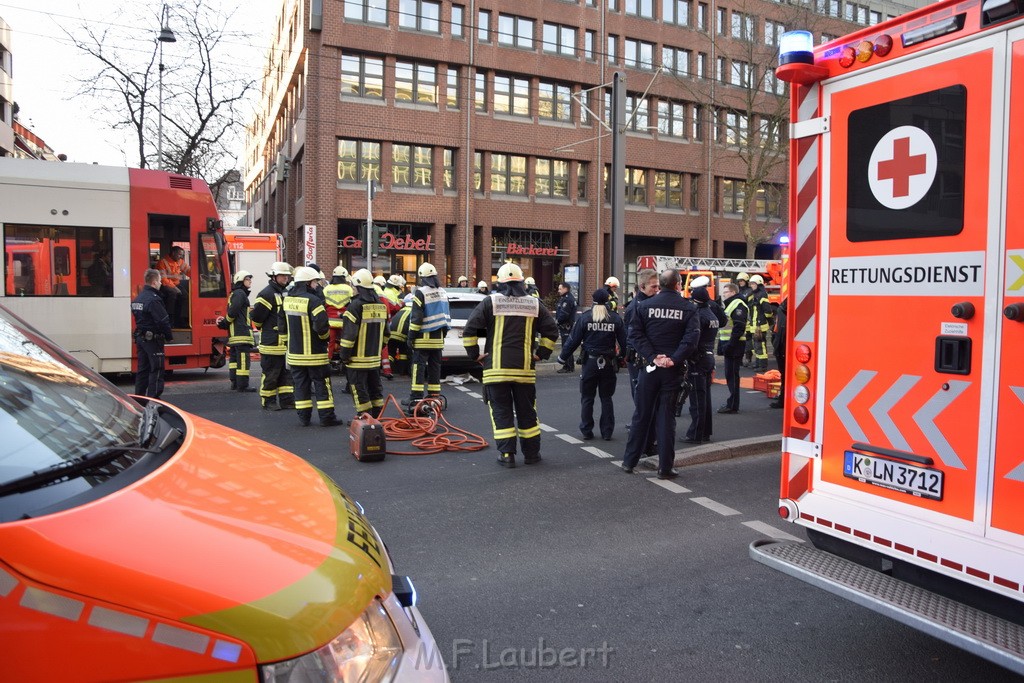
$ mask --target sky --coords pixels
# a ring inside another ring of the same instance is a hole
[[[61,27],[72,30],[86,24],[98,32],[107,29],[135,37],[141,49],[149,50],[159,31],[159,3],[128,0],[111,3],[94,0],[0,0],[0,17],[11,27],[13,64],[13,98],[20,108],[19,120],[44,140],[57,153],[67,154],[68,161],[114,165],[138,165],[134,139],[94,121],[89,114],[95,103],[71,96],[80,88],[75,79],[98,72],[98,62],[75,49]],[[207,0],[208,5],[222,7],[225,12],[237,7],[235,28],[252,36],[249,42],[239,42],[231,55],[232,68],[251,70],[251,77],[258,80],[266,55],[276,14],[285,0]],[[140,26],[136,17],[146,13],[153,17],[152,26]],[[165,55],[174,45],[166,44]]]

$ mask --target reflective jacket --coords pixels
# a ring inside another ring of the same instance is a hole
[[[759,285],[757,288],[752,290],[748,298],[749,314],[748,325],[747,329],[751,332],[759,331],[764,333],[768,333],[773,316],[773,312],[766,289]]]
[[[229,331],[228,346],[246,345],[253,346],[254,342],[250,320],[249,303],[249,291],[241,281],[234,284],[228,300],[226,319],[229,324]]]
[[[615,290],[610,287],[606,285],[604,288],[608,293],[609,297],[609,301],[607,305],[610,311],[617,311],[619,306],[619,301]]]
[[[284,356],[287,351],[287,335],[286,322],[283,307],[285,288],[272,280],[258,295],[251,314],[251,320],[261,332],[260,343],[258,349],[261,354],[276,356]]]
[[[450,310],[447,295],[444,289],[426,286],[422,286],[416,289],[412,303],[412,310],[410,316],[410,347],[418,349],[443,349],[445,336],[451,324]]]
[[[558,328],[554,318],[539,299],[529,296],[507,296],[500,294],[492,294],[483,300],[473,311],[464,329],[463,344],[471,358],[476,359],[479,353],[478,341],[479,337],[486,337],[483,384],[504,382],[535,383],[534,352],[541,359],[549,358],[558,338]],[[534,348],[535,333],[540,335],[539,346]]]
[[[164,256],[156,263],[156,269],[160,271],[162,279],[162,284],[169,287],[178,287],[182,278],[187,277],[190,273],[190,268],[184,259],[174,260],[168,256]]]
[[[307,283],[296,283],[284,301],[284,310],[287,322],[288,350],[285,361],[291,366],[315,366],[328,364],[327,341],[329,337],[329,324],[324,304],[319,295],[308,287]]]
[[[392,316],[389,322],[389,329],[390,341],[404,344],[408,341],[409,327],[409,320],[412,309],[411,306],[404,306],[399,312]]]
[[[728,298],[723,302],[725,314],[728,320],[725,325],[720,327],[718,336],[719,340],[719,354],[727,356],[742,355],[746,336],[746,329],[748,314],[748,308],[746,303],[738,294]]]
[[[387,307],[375,294],[372,290],[358,289],[356,295],[349,304],[343,317],[344,325],[339,342],[341,358],[347,367],[354,370],[379,368],[381,364],[381,351],[389,336]]]
[[[354,290],[349,284],[342,282],[337,283],[332,283],[324,287],[324,299],[330,327],[339,328],[343,327],[342,317],[348,304],[354,296]]]

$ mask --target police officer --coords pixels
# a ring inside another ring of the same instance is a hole
[[[560,295],[555,312],[555,318],[558,325],[563,351],[576,320],[577,304],[569,285],[560,282],[558,289]],[[570,354],[561,368],[556,372],[564,374],[574,372],[575,366],[573,356]]]
[[[354,296],[354,291],[348,281],[349,274],[345,266],[339,265],[333,270],[331,282],[323,288],[324,300],[330,328],[330,333],[328,345],[328,358],[333,362],[336,357],[337,349],[337,342],[343,326],[342,317],[348,304]]]
[[[736,275],[735,281],[738,287],[738,294],[743,301],[747,304],[748,311],[746,335],[746,339],[742,366],[746,367],[751,365],[753,349],[751,322],[752,311],[750,307],[750,295],[752,290],[749,284],[750,277],[746,272],[742,272]]]
[[[415,291],[410,315],[409,344],[413,351],[412,366],[412,380],[410,398],[405,405],[407,412],[412,413],[416,403],[424,397],[424,389],[428,397],[439,396],[441,391],[440,382],[441,360],[445,337],[451,325],[450,308],[446,291],[440,287],[436,268],[426,261],[418,269],[419,286]]]
[[[173,339],[169,316],[159,292],[161,280],[161,272],[155,269],[147,269],[144,274],[144,286],[137,296],[131,301],[131,309],[135,324],[133,335],[137,352],[137,370],[135,380],[135,395],[159,398],[164,387],[165,342]]]
[[[619,361],[624,359],[626,346],[625,326],[620,315],[607,309],[608,293],[602,288],[593,292],[593,306],[578,319],[557,360],[559,364],[571,363],[572,355],[578,347],[582,345],[587,359],[582,369],[580,384],[581,401],[581,417],[580,430],[585,440],[593,439],[595,393],[600,394],[601,404],[600,433],[605,441],[611,441],[615,426],[613,396],[615,391]]]
[[[320,273],[307,266],[295,269],[293,288],[283,302],[287,321],[288,349],[286,360],[293,374],[295,406],[300,422],[303,426],[309,426],[315,398],[321,426],[333,426],[343,424],[335,414],[333,396],[331,388],[327,347],[330,329],[324,304],[317,289]]]
[[[229,332],[228,345],[230,350],[229,361],[229,377],[232,390],[243,392],[256,392],[255,388],[249,386],[250,370],[250,355],[254,345],[250,316],[249,295],[253,276],[249,271],[239,270],[233,277],[233,287],[229,297],[225,319]]]
[[[641,368],[643,364],[636,351],[629,342],[629,333],[638,303],[643,301],[655,295],[658,291],[659,286],[658,273],[653,269],[643,269],[637,272],[637,291],[625,308],[623,318],[626,327],[627,339],[627,368],[629,373],[631,397],[635,399],[635,394]]]
[[[292,268],[287,262],[274,262],[266,272],[270,280],[267,286],[258,293],[251,315],[254,325],[261,331],[259,348],[261,369],[260,395],[263,409],[272,411],[294,408],[294,399],[291,373],[285,362],[288,344],[286,322],[283,306],[287,288],[291,278]]]
[[[689,396],[689,411],[692,420],[683,441],[687,443],[703,443],[711,440],[712,428],[712,414],[710,402],[710,395],[713,373],[715,366],[715,348],[720,327],[726,320],[724,312],[718,302],[711,299],[708,287],[710,280],[707,276],[699,276],[691,281],[690,288],[691,298],[696,305],[699,323],[699,339],[696,351],[687,362],[687,372],[691,390]]]
[[[731,282],[723,285],[723,293],[725,297],[723,304],[727,322],[719,330],[718,354],[724,357],[724,374],[729,393],[726,403],[718,409],[718,413],[737,413],[739,409],[740,369],[746,342],[747,304],[739,294],[738,286]]]
[[[360,269],[353,274],[352,280],[356,288],[356,294],[349,304],[343,318],[344,326],[339,344],[342,361],[345,366],[357,415],[372,410],[378,414],[384,403],[380,372],[381,368],[381,350],[388,342],[388,313],[386,304],[374,292],[372,273],[366,269]]]
[[[700,335],[699,321],[695,304],[690,300],[680,296],[681,280],[678,271],[671,269],[660,272],[658,294],[638,304],[629,335],[629,341],[637,351],[643,363],[636,394],[636,406],[630,428],[631,435],[647,434],[653,427],[656,431],[659,459],[658,477],[662,479],[675,479],[679,474],[673,470],[675,435],[675,403],[686,361],[695,351]],[[644,439],[630,438],[627,443],[622,465],[624,473],[632,473],[639,460],[645,444]]]
[[[536,298],[540,298],[539,289],[537,288],[535,279],[531,276],[532,277],[526,277],[524,282],[526,289],[527,294]]]
[[[482,361],[485,399],[489,406],[499,458],[498,463],[505,467],[515,467],[517,436],[527,465],[540,462],[540,430],[536,409],[536,381],[535,362],[549,357],[558,338],[558,329],[554,318],[539,299],[529,296],[524,288],[522,271],[517,264],[506,263],[498,270],[498,280],[504,291],[487,296],[472,312],[464,328],[463,342],[470,359]],[[479,337],[486,337],[485,354],[480,355],[478,341]],[[535,334],[539,334],[539,342],[535,341]]]
[[[619,302],[617,294],[620,283],[619,279],[614,276],[610,276],[605,280],[604,287],[609,295],[609,310],[613,311],[617,311],[619,307]]]
[[[750,278],[752,290],[749,296],[750,318],[748,329],[752,329],[754,366],[755,370],[766,371],[768,366],[767,340],[774,313],[765,288],[762,276],[756,274]]]

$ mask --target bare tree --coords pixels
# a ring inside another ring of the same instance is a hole
[[[248,113],[248,98],[254,90],[255,80],[241,60],[231,58],[246,49],[251,36],[232,30],[234,11],[226,13],[211,9],[203,0],[189,0],[184,4],[168,4],[167,26],[173,30],[176,42],[160,44],[156,39],[162,24],[160,13],[135,16],[118,15],[114,21],[97,26],[87,24],[65,32],[75,46],[98,62],[98,70],[78,79],[80,86],[76,96],[88,102],[97,118],[116,130],[130,130],[137,144],[131,154],[124,150],[126,158],[137,156],[139,168],[159,166],[174,172],[201,177],[209,183],[215,196],[233,168],[239,165],[238,155],[244,135],[244,120]],[[128,24],[152,27],[152,37],[139,40],[137,28],[129,28]],[[162,160],[157,158],[159,119],[163,118]],[[163,69],[163,104],[158,103],[161,65]],[[163,59],[158,58],[163,44]]]

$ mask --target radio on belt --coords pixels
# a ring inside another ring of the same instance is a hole
[[[377,462],[385,459],[386,449],[386,437],[381,423],[368,413],[359,414],[351,421],[349,439],[350,452],[355,459],[361,462]]]

